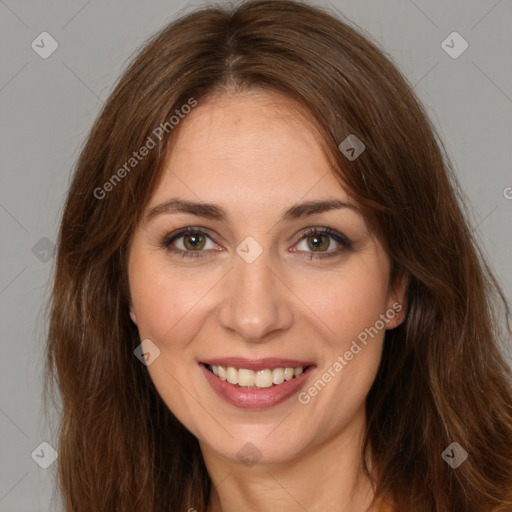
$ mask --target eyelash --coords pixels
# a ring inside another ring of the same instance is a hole
[[[323,258],[332,257],[338,255],[346,250],[352,250],[353,248],[351,241],[347,237],[336,231],[328,227],[320,228],[314,227],[309,229],[302,233],[295,243],[295,245],[311,236],[317,236],[321,235],[328,236],[333,239],[343,247],[323,253],[307,252],[304,254],[311,254],[310,260],[317,258]],[[191,227],[187,227],[164,237],[161,242],[161,246],[170,252],[185,258],[192,257],[205,257],[205,251],[190,251],[179,249],[171,249],[171,244],[180,238],[190,234],[204,235],[211,239],[208,233],[199,228]]]

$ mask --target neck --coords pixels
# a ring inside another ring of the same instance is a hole
[[[361,450],[365,424],[364,407],[353,419],[350,424],[320,444],[306,448],[285,462],[269,464],[259,463],[249,467],[225,458],[201,445],[206,466],[212,482],[212,490],[207,512],[256,512],[275,510],[318,512],[328,510],[339,512],[375,512],[377,508],[370,508],[373,497],[373,492],[370,482],[362,470]]]

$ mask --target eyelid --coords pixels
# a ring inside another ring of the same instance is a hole
[[[318,226],[315,226],[306,228],[299,233],[296,237],[295,243],[297,243],[309,236],[320,235],[329,236],[342,245],[348,248],[351,244],[351,241],[343,234],[327,226],[320,227]]]
[[[185,257],[189,255],[195,257],[202,257],[206,251],[186,251],[179,249],[171,249],[170,245],[178,239],[182,238],[189,234],[197,234],[204,235],[217,245],[220,245],[215,239],[211,231],[207,228],[191,226],[179,229],[163,237],[160,245],[165,249],[174,254],[180,254]]]
[[[295,249],[291,250],[302,257],[309,257],[310,260],[315,259],[319,259],[339,256],[345,252],[353,250],[353,245],[350,239],[343,234],[327,226],[319,227],[316,226],[307,228],[299,233],[295,245],[297,245],[311,236],[326,236],[335,241],[340,247],[326,251],[298,251]]]

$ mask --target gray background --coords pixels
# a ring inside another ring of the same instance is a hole
[[[55,433],[44,420],[41,399],[42,351],[45,325],[42,309],[48,294],[53,262],[50,245],[56,238],[59,218],[72,167],[87,132],[127,60],[146,38],[181,13],[203,3],[158,0],[151,3],[89,0],[20,1],[0,0],[1,75],[0,80],[0,138],[1,164],[0,221],[2,234],[0,284],[1,338],[0,435],[0,511],[61,511],[53,491],[55,464],[44,470],[30,456],[43,440],[57,447]],[[512,196],[512,143],[512,69],[510,55],[512,39],[512,4],[510,0],[437,1],[407,0],[342,0],[314,3],[334,7],[365,30],[391,55],[425,104],[447,148],[471,207],[471,222],[510,301],[512,294],[511,230]],[[470,46],[459,58],[451,58],[440,45],[451,32],[458,31]],[[51,56],[44,60],[30,46],[46,30],[60,45]]]

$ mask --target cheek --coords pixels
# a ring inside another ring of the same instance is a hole
[[[157,358],[147,368],[153,382],[160,395],[169,408],[192,432],[200,431],[195,415],[189,413],[196,406],[189,396],[199,396],[199,392],[195,389],[195,381],[191,379],[189,373],[193,355],[187,348],[200,327],[197,316],[200,309],[200,299],[211,287],[195,273],[195,277],[187,278],[187,272],[181,272],[166,265],[165,259],[153,252],[141,250],[132,252],[128,266],[132,302],[136,316],[140,339],[149,339],[156,344],[160,352]]]
[[[309,386],[299,398],[300,403],[304,405],[306,414],[314,413],[324,418],[326,428],[337,428],[342,425],[363,405],[367,394],[375,378],[380,362],[385,331],[385,323],[382,319],[387,303],[389,267],[387,260],[375,253],[365,258],[361,258],[353,265],[330,279],[319,280],[318,285],[322,284],[322,293],[319,287],[313,287],[304,280],[302,286],[309,288],[310,306],[318,314],[317,326],[325,333],[322,354],[322,362]]]
[[[295,285],[298,295],[306,298],[305,302],[316,315],[318,327],[325,333],[325,338],[330,341],[331,347],[337,351],[348,349],[352,340],[356,339],[358,335],[374,325],[385,311],[388,300],[389,268],[387,261],[376,254],[368,254],[367,257],[354,258],[353,263],[337,272],[313,280],[306,276],[297,278]]]
[[[141,337],[146,337],[157,340],[162,343],[173,334],[178,325],[181,330],[185,324],[184,320],[188,315],[193,314],[194,309],[212,286],[207,277],[208,273],[190,272],[170,267],[162,257],[157,257],[153,254],[135,254],[130,260],[129,270],[131,295]]]

